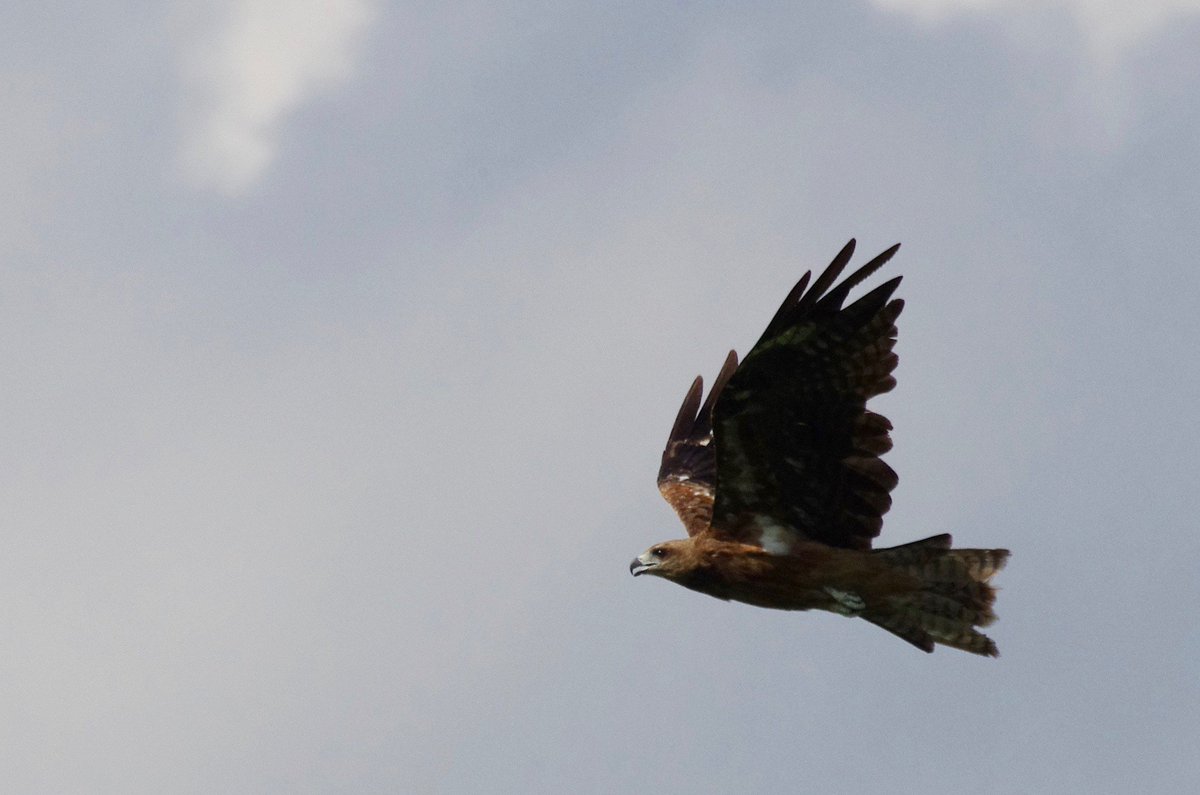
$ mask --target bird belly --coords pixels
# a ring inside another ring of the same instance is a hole
[[[682,582],[685,586],[724,600],[736,601],[759,607],[784,610],[822,609],[846,615],[857,615],[870,603],[890,592],[896,583],[871,555],[854,550],[837,550],[822,546],[810,549],[802,548],[792,555],[772,555],[765,552],[732,556],[716,561],[691,582]]]
[[[723,600],[734,601],[765,608],[788,610],[830,609],[834,601],[825,589],[818,569],[774,556],[764,555],[724,561],[722,565],[696,572],[695,576],[679,582],[684,586]]]

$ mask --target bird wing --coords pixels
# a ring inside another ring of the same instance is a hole
[[[702,406],[703,378],[698,376],[692,384],[678,413],[663,453],[657,482],[661,494],[677,513],[691,536],[708,528],[711,521],[716,482],[716,455],[713,443],[712,416],[716,398],[738,366],[736,351],[730,351],[706,399]]]
[[[852,239],[810,287],[810,272],[799,281],[715,401],[711,423],[714,440],[705,448],[711,458],[715,446],[715,502],[712,508],[712,531],[725,537],[764,545],[769,531],[775,541],[809,540],[841,548],[869,549],[891,504],[890,493],[898,481],[895,472],[878,457],[891,448],[889,420],[864,408],[868,399],[894,388],[896,322],[904,302],[890,298],[902,279],[895,277],[843,308],[848,292],[890,259],[899,246],[891,247],[833,287],[854,252]],[[695,385],[688,399],[699,401]],[[704,482],[712,489],[711,475]]]

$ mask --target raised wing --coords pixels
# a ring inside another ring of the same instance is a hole
[[[852,239],[810,288],[808,272],[794,288],[716,401],[714,415],[717,485],[712,524],[715,532],[756,544],[768,532],[852,549],[869,549],[891,504],[890,492],[897,483],[896,473],[878,457],[891,448],[889,420],[864,408],[867,399],[894,388],[896,322],[904,303],[890,298],[902,279],[895,277],[843,308],[848,292],[890,259],[899,246],[891,247],[833,287],[855,250]]]
[[[658,486],[661,494],[674,509],[686,527],[689,537],[709,528],[716,485],[716,453],[713,445],[712,418],[716,399],[736,369],[738,362],[736,352],[730,351],[702,407],[703,378],[698,376],[692,384],[678,413],[662,456],[662,461],[658,476]]]

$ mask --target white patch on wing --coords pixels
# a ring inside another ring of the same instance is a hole
[[[783,526],[779,525],[764,517],[759,516],[754,518],[754,523],[760,530],[759,544],[767,553],[774,555],[784,555],[790,553],[794,536],[792,532]]]

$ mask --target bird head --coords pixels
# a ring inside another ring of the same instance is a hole
[[[643,574],[650,574],[671,579],[686,568],[686,555],[683,554],[690,539],[663,542],[652,546],[632,561],[630,565],[630,572],[635,576]]]

